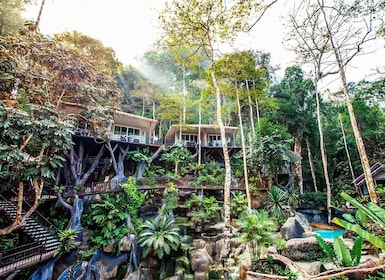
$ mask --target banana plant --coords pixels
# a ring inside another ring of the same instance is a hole
[[[370,221],[382,229],[385,229],[385,210],[374,203],[370,202],[365,206],[349,195],[345,193],[341,193],[341,196],[352,205],[357,208],[354,218],[351,214],[344,214],[342,219],[337,217],[333,218],[332,222],[337,225],[354,232],[374,246],[382,250],[385,250],[385,243],[381,236],[377,235],[369,230],[367,221]]]
[[[334,248],[331,248],[327,242],[319,235],[315,235],[318,243],[323,251],[325,252],[327,260],[332,262],[338,267],[351,267],[356,266],[360,263],[362,251],[362,247],[363,239],[359,236],[355,239],[353,247],[351,251],[349,251],[349,248],[344,244],[343,240],[339,237],[335,237],[332,244]]]

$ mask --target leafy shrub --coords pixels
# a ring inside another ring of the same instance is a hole
[[[162,259],[165,255],[169,255],[172,251],[176,251],[179,247],[181,243],[180,234],[180,230],[178,226],[174,225],[174,219],[171,219],[164,215],[159,215],[154,219],[150,220],[146,220],[143,224],[143,228],[139,235],[137,240],[139,245],[143,248],[143,256],[147,256],[150,251],[155,251],[159,259]]]

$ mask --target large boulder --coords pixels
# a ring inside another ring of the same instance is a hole
[[[295,238],[287,240],[285,247],[282,251],[281,254],[286,257],[294,261],[317,261],[325,257],[325,254],[319,245],[315,237],[311,236],[312,237],[300,238]]]
[[[190,262],[192,271],[194,271],[195,279],[201,279],[202,275],[206,275],[207,274],[209,270],[211,265],[213,264],[213,260],[209,253],[207,252],[206,247],[206,243],[204,240],[200,239],[195,241],[194,242],[194,246],[193,250],[190,251]]]
[[[306,217],[305,216],[305,215],[299,212],[295,212],[295,218],[299,223],[305,231],[312,231],[312,228],[310,223]]]
[[[303,233],[306,231],[304,229],[295,217],[291,217],[287,219],[287,220],[281,228],[280,232],[281,232],[282,237],[286,240],[292,239],[295,238],[301,238]]]

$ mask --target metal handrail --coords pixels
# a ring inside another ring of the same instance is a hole
[[[10,254],[9,253],[10,250],[3,253],[0,253],[0,267],[2,267],[19,261],[30,257],[38,255],[42,255],[45,251],[45,250],[43,245],[39,245],[38,242],[34,242],[27,245],[23,245],[19,247],[13,248],[12,252],[15,252]]]
[[[38,211],[36,210],[30,215],[35,216],[37,216],[44,221],[44,224],[47,229],[52,229],[56,231],[59,231],[59,229],[46,218]],[[24,199],[23,198],[23,203],[24,203],[29,207],[33,207]],[[16,195],[18,195],[16,191],[12,189],[11,191]]]

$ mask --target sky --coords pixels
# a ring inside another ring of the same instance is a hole
[[[105,46],[113,48],[119,60],[125,65],[131,64],[137,68],[140,64],[138,60],[146,51],[151,50],[160,33],[159,26],[157,20],[159,12],[161,11],[166,0],[46,0],[39,27],[42,33],[48,35],[68,31],[76,30],[86,35],[102,41]],[[269,9],[261,20],[250,33],[241,35],[233,47],[239,51],[251,49],[269,52],[271,56],[271,64],[282,67],[278,74],[282,77],[285,67],[295,65],[295,55],[283,46],[284,36],[283,18],[287,12],[287,8],[292,6],[293,0],[280,0]],[[348,74],[351,81],[370,77],[372,70],[378,63],[382,64],[385,59],[384,44],[381,44],[382,53],[376,55],[371,59],[365,56],[364,60],[357,60]],[[28,6],[25,16],[30,19],[36,20],[41,0],[37,0],[35,5]],[[330,82],[326,82],[324,86],[328,87],[339,78],[335,76]]]
[[[140,57],[144,52],[151,49],[159,34],[159,28],[157,20],[158,14],[163,7],[165,0],[112,0],[108,1],[102,0],[46,0],[39,27],[41,32],[48,35],[61,32],[77,30],[86,35],[102,41],[105,46],[112,47],[115,51],[119,60],[124,64],[137,64],[135,57]],[[242,35],[243,39],[236,47],[240,49],[253,47],[254,49],[274,52],[272,59],[275,64],[287,64],[289,60],[289,56],[282,47],[281,40],[281,28],[278,20],[279,8],[278,6],[267,13],[268,20],[263,19],[252,34],[246,37]],[[30,19],[36,20],[39,10],[40,1],[36,1],[37,5],[29,5],[25,15]],[[269,31],[275,30],[273,34]]]

